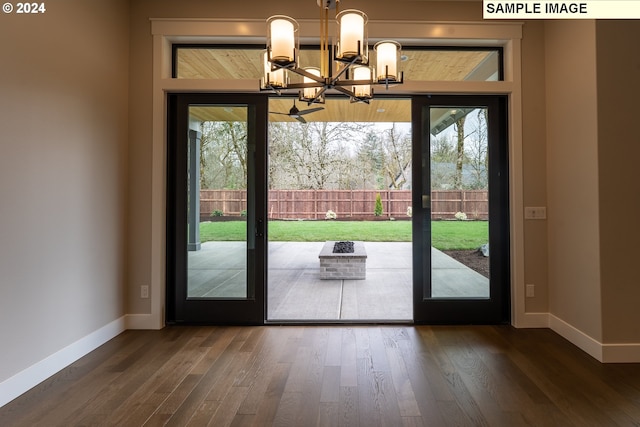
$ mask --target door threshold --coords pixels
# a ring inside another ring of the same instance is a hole
[[[264,325],[282,325],[280,326],[289,325],[316,325],[320,326],[325,325],[361,325],[365,326],[368,325],[413,325],[415,321],[408,319],[407,320],[395,319],[391,320],[387,319],[342,319],[329,320],[325,319],[298,319],[300,320],[292,319],[287,319],[285,320],[281,319],[279,320],[266,320]]]

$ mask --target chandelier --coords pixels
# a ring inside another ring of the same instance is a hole
[[[264,75],[261,82],[261,90],[272,90],[279,94],[285,89],[299,89],[299,100],[309,103],[323,103],[328,90],[333,89],[350,97],[351,102],[361,102],[368,103],[374,96],[372,85],[384,85],[387,89],[390,84],[403,84],[403,73],[398,71],[401,52],[401,45],[395,41],[385,39],[375,44],[376,67],[370,66],[367,30],[367,15],[359,10],[347,10],[339,11],[340,0],[317,0],[320,11],[320,64],[315,67],[302,67],[299,61],[299,42],[298,23],[288,16],[278,15],[270,17],[267,21],[267,40],[266,49],[263,53]],[[329,45],[329,10],[334,10],[337,29],[333,46]],[[302,76],[302,83],[290,83],[289,72]]]

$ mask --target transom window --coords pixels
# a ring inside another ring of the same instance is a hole
[[[502,64],[502,49],[493,47],[489,48],[475,47],[425,47],[403,46],[401,68],[407,80],[422,81],[503,81]],[[173,77],[181,79],[259,79],[262,75],[261,52],[264,47],[253,45],[174,45],[173,66]],[[320,64],[318,46],[302,46],[299,53],[301,64]],[[290,75],[292,81],[298,76]]]

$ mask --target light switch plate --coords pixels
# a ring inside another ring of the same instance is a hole
[[[546,219],[546,207],[525,207],[524,209],[524,213],[525,219]]]
[[[533,284],[526,284],[526,297],[530,298],[535,297],[535,285]]]

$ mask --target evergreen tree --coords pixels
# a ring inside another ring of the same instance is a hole
[[[377,193],[376,198],[374,211],[374,215],[378,217],[378,216],[382,216],[383,212],[383,207],[380,193]]]

